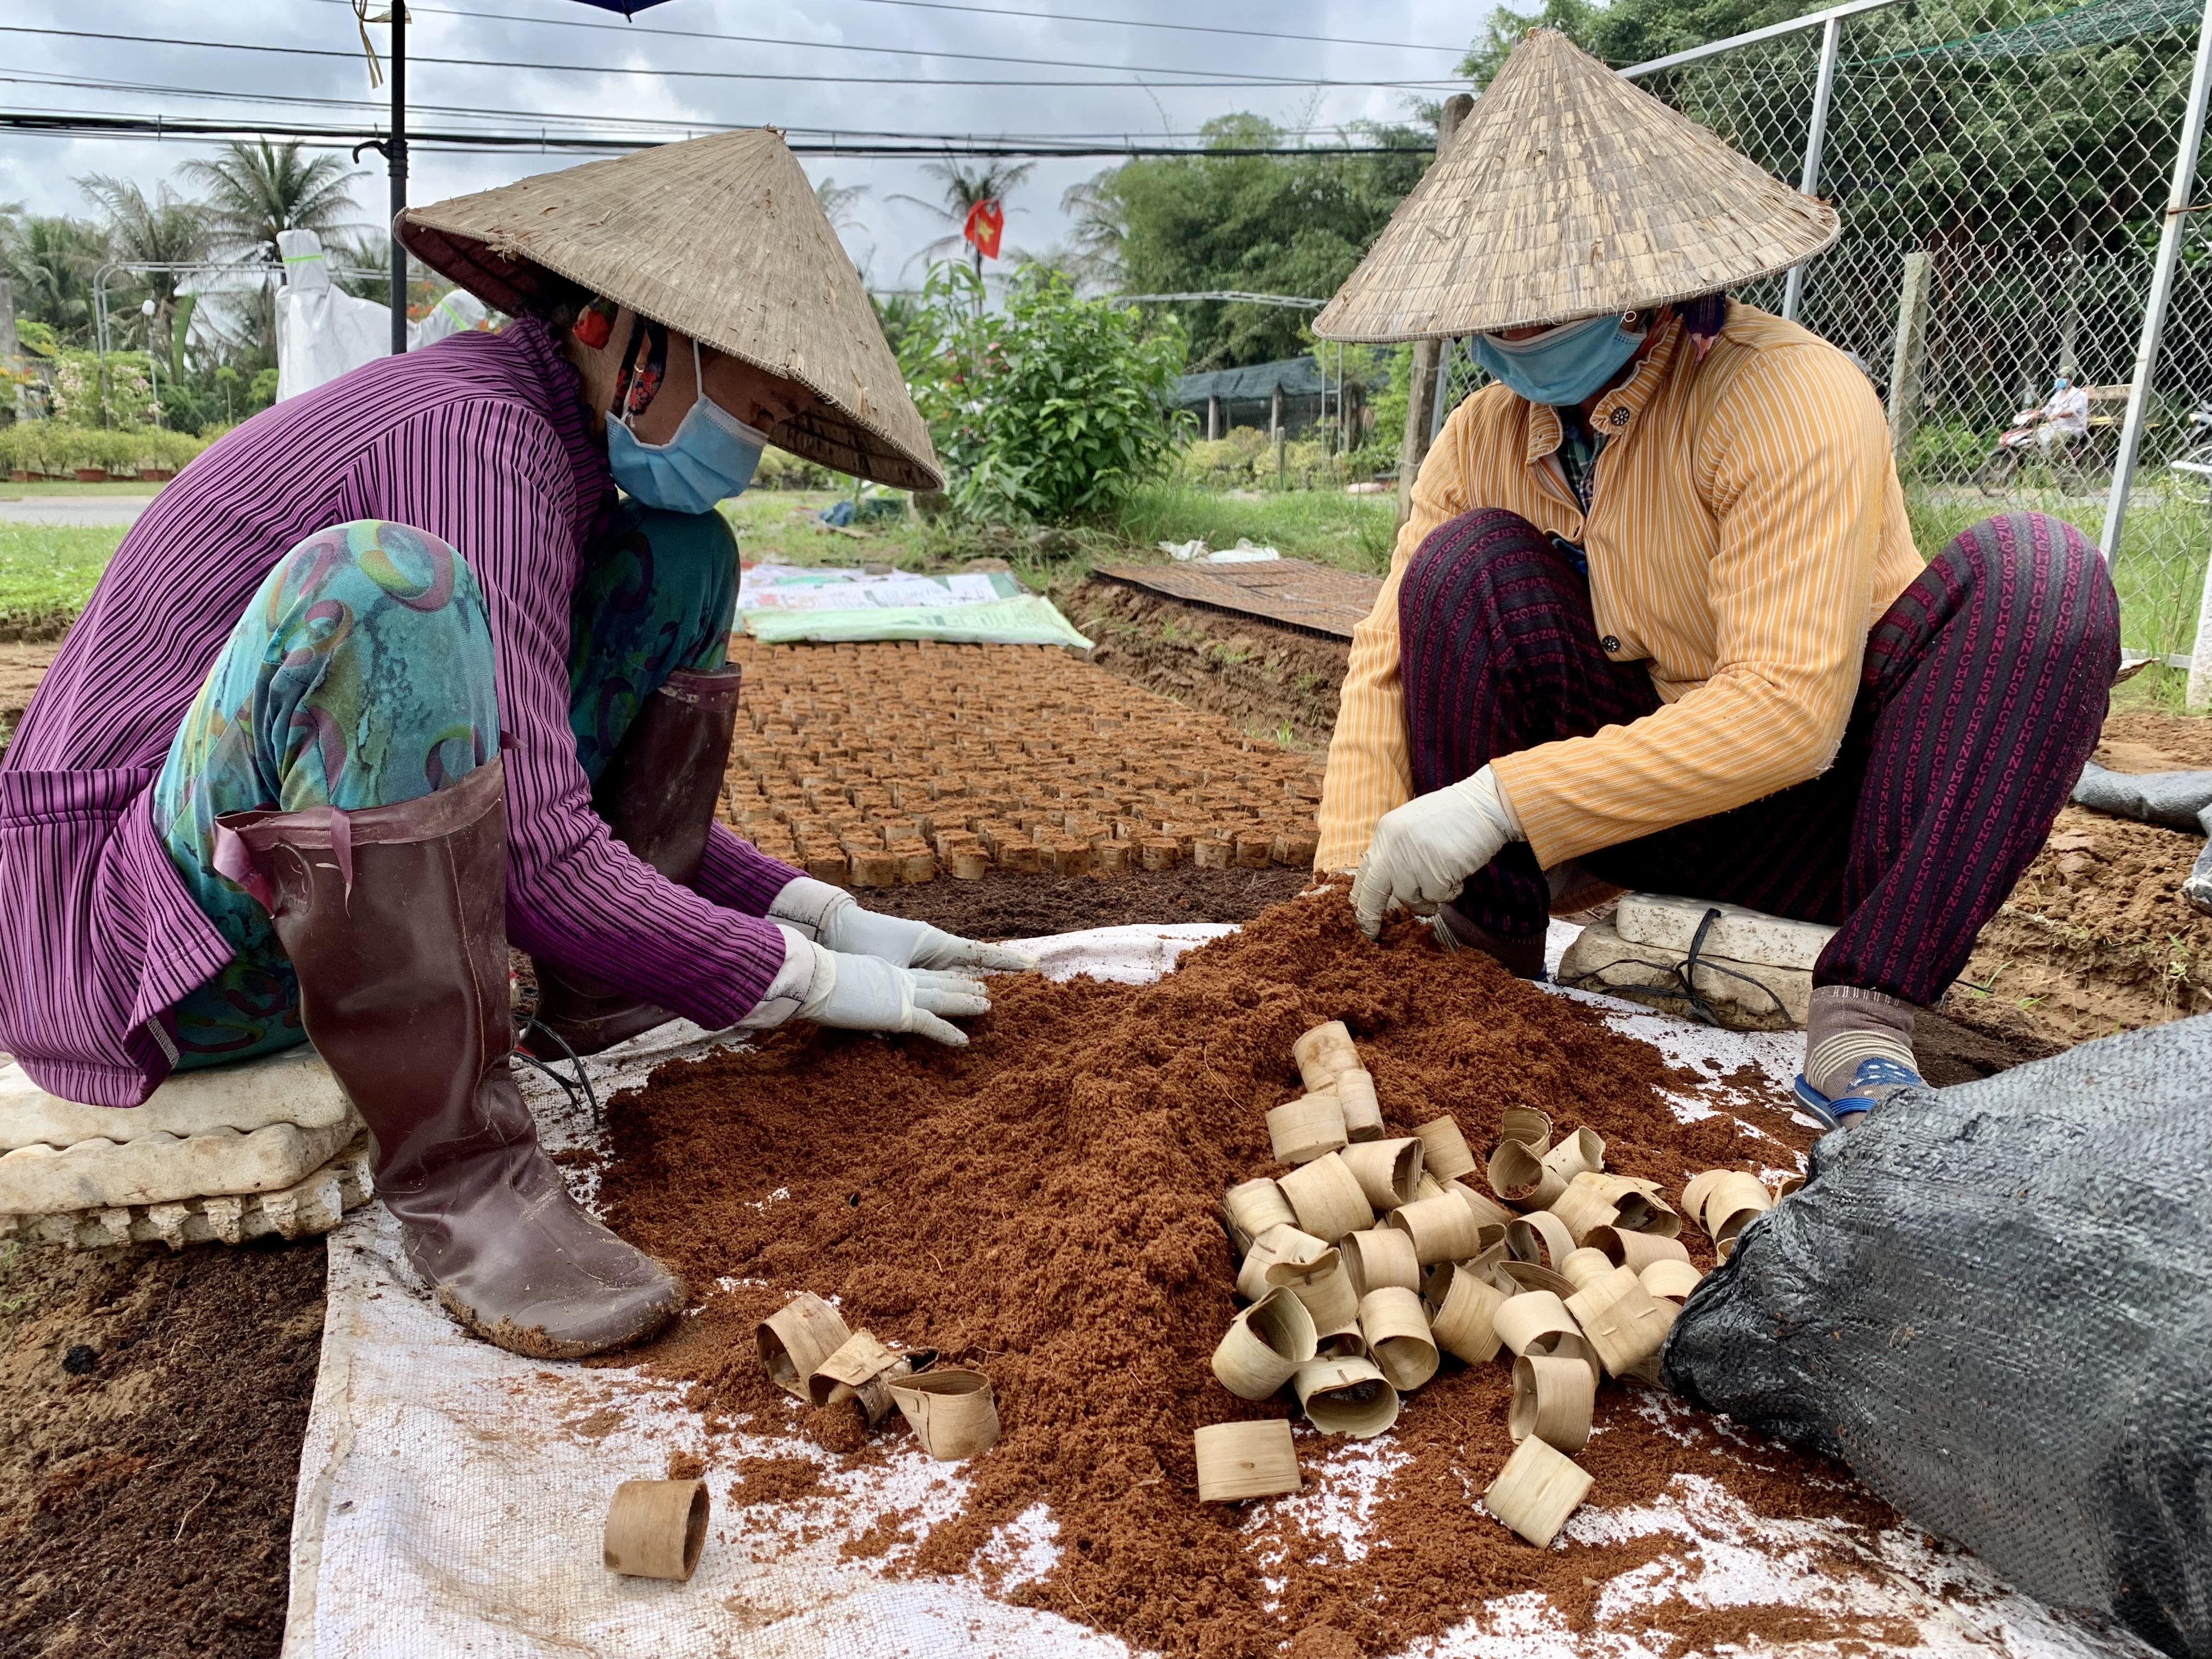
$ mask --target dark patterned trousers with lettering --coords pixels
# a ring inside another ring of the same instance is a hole
[[[1839,927],[1815,967],[1814,982],[1868,988],[1929,1006],[1964,967],[1977,936],[2041,845],[2098,739],[2118,656],[2118,603],[2101,557],[2070,524],[2020,512],[1973,526],[1936,556],[1869,632],[1856,700],[1835,764],[1814,778],[1743,806],[1583,855],[1591,872],[1618,886],[1735,902],[1773,914]],[[1493,757],[1640,719],[1661,705],[1644,665],[1613,662],[1600,646],[1585,580],[1545,535],[1516,514],[1484,508],[1440,526],[1413,556],[1401,587],[1401,662],[1414,790],[1424,793],[1468,776]],[[1468,918],[1497,933],[1523,938],[1544,928],[1549,887],[1530,848],[1516,842],[1468,882],[1455,903]]]

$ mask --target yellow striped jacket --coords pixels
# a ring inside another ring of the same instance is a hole
[[[1880,404],[1864,374],[1835,348],[1795,324],[1737,303],[1702,363],[1672,319],[1632,375],[1595,407],[1592,428],[1604,434],[1585,516],[1558,465],[1558,415],[1493,384],[1464,400],[1422,465],[1385,584],[1370,615],[1356,628],[1325,780],[1316,867],[1342,870],[1358,863],[1378,817],[1412,796],[1400,653],[1398,592],[1407,562],[1434,529],[1474,507],[1504,507],[1584,548],[1596,629],[1614,661],[1645,663],[1662,706],[1647,717],[1493,760],[1494,770],[1544,866],[1734,808],[1812,777],[1832,763],[1855,697],[1867,631],[1923,567],[1911,535]]]

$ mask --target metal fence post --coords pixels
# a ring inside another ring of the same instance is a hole
[[[1838,50],[1840,18],[1831,13],[1825,21],[1820,56],[1799,189],[1808,196],[1816,193]],[[1798,319],[1805,267],[1802,263],[1789,270],[1782,311],[1784,319],[1794,321]]]
[[[1397,491],[1396,522],[1401,528],[1410,516],[1413,486],[1434,435],[1437,410],[1443,390],[1440,368],[1442,342],[1431,339],[1413,342],[1409,377],[1407,415],[1402,441]],[[1445,100],[1439,113],[1435,165],[1444,159],[1459,125],[1473,109],[1472,95],[1460,93]]]
[[[1932,256],[1925,252],[1912,252],[1905,256],[1893,356],[1887,415],[1892,453],[1901,464],[1907,454],[1920,419],[1927,318],[1931,287]]]

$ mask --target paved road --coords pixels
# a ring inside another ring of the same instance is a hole
[[[0,495],[0,522],[70,526],[123,527],[130,526],[151,502],[153,496],[52,496]]]

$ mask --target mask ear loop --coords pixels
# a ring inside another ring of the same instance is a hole
[[[625,407],[629,390],[636,374],[640,345],[645,326],[643,316],[634,313],[632,326],[624,349],[622,368],[606,414],[627,426],[628,421]]]

